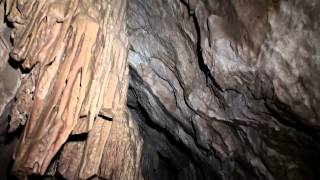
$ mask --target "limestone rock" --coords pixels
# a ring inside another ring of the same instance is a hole
[[[252,0],[241,1],[235,0],[131,0],[128,5],[128,22],[130,49],[128,57],[130,68],[129,106],[137,114],[136,121],[140,122],[141,129],[149,129],[144,137],[144,141],[152,145],[144,144],[143,159],[153,165],[143,166],[142,172],[147,174],[148,179],[158,179],[158,173],[182,179],[315,179],[319,177],[320,167],[316,165],[320,158],[319,154],[320,96],[320,56],[319,1],[315,0],[266,1]],[[178,162],[175,158],[175,154],[184,154]],[[159,143],[154,143],[151,139],[159,136]],[[170,151],[172,145],[177,147],[177,151]]]
[[[65,164],[69,146],[76,147],[75,154],[82,158],[81,163],[79,178],[84,179],[98,175],[101,160],[108,135],[104,135],[110,131],[113,119],[123,119],[122,115],[125,110],[126,94],[128,83],[126,22],[126,0],[103,1],[77,0],[50,1],[34,0],[29,1],[5,0],[7,18],[13,25],[11,37],[13,48],[10,54],[17,62],[21,63],[21,70],[29,71],[23,81],[17,96],[17,101],[13,109],[10,131],[14,131],[20,124],[26,124],[22,135],[17,146],[14,156],[13,173],[22,178],[32,174],[43,175],[48,171],[48,167],[55,167],[53,159],[66,142],[66,148],[62,152],[60,167],[67,166],[71,168],[61,171],[68,177],[78,177],[74,170],[79,162]],[[88,139],[68,145],[67,141],[70,135],[88,133]],[[74,169],[70,165],[75,165]]]

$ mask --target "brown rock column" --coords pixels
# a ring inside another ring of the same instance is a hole
[[[13,48],[11,55],[15,60],[21,62],[24,69],[30,69],[35,81],[33,95],[22,93],[17,99],[27,99],[23,96],[34,96],[26,103],[31,103],[30,112],[27,112],[28,119],[22,136],[15,152],[13,172],[22,177],[32,174],[44,175],[51,161],[71,134],[89,133],[88,140],[85,146],[83,163],[82,167],[91,168],[90,157],[94,156],[100,162],[106,140],[101,133],[109,133],[112,122],[105,121],[107,120],[117,119],[117,115],[123,114],[127,87],[127,78],[128,70],[126,58],[127,54],[126,18],[125,14],[126,0],[111,0],[107,1],[99,0],[94,1],[90,0],[6,0],[8,18],[14,25],[12,36],[13,40]],[[100,166],[96,165],[93,172],[83,171],[79,174],[85,178],[94,175]],[[23,81],[21,88],[28,81]],[[33,86],[25,88],[31,90]]]

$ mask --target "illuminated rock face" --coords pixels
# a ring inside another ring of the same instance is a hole
[[[130,76],[129,101],[133,112],[143,112],[143,118],[136,118],[142,122],[142,129],[157,128],[158,132],[148,131],[143,140],[154,144],[151,146],[145,145],[147,152],[142,152],[142,158],[147,159],[155,170],[163,168],[158,158],[173,167],[176,178],[185,179],[318,179],[320,171],[317,163],[320,159],[319,149],[320,103],[320,22],[319,18],[320,2],[316,0],[263,1],[255,0],[133,0],[128,3],[128,28],[130,48],[128,61],[131,67]],[[157,180],[157,174],[147,167],[142,171]],[[160,143],[151,139],[158,134],[161,138],[164,134],[170,142],[164,140]],[[164,145],[166,143],[176,145],[176,149]],[[178,159],[176,154],[181,154]]]
[[[201,179],[315,179],[319,177],[320,169],[317,163],[320,159],[320,80],[320,2],[316,0],[263,0],[50,0],[1,0],[0,14],[11,29],[11,42],[8,37],[9,28],[1,26],[0,57],[0,91],[4,98],[0,99],[0,139],[23,130],[15,147],[13,167],[7,166],[15,141],[0,144],[0,159],[11,172],[21,178],[33,175],[79,179],[101,178],[106,179],[160,179]],[[11,57],[9,66],[7,61],[9,53]]]

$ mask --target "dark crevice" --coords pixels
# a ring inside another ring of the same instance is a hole
[[[189,4],[183,0],[180,0],[181,3],[187,7],[189,15],[190,16],[192,17],[197,36],[196,50],[197,60],[200,69],[204,74],[206,78],[206,82],[210,89],[217,98],[218,98],[221,105],[222,106],[226,104],[223,96],[222,93],[224,91],[221,86],[217,83],[215,79],[211,73],[210,70],[206,64],[205,64],[202,52],[201,43],[201,31],[199,23],[195,13],[191,8]]]
[[[163,128],[151,120],[151,118],[148,113],[140,102],[139,101],[138,105],[139,106],[134,109],[144,118],[141,119],[145,120],[142,122],[144,123],[149,127],[155,130],[160,133],[164,134],[169,141],[170,142],[174,145],[184,154],[191,158],[193,157],[192,154],[193,156],[192,152],[189,151],[189,148],[185,147],[185,145],[180,142],[169,132],[164,128]]]
[[[111,119],[110,117],[99,113],[98,116],[105,120],[110,121],[112,121],[112,117]]]
[[[142,107],[140,103],[139,104],[137,108],[136,106],[133,110],[131,107],[131,111],[136,111],[140,116],[139,120],[142,122],[138,122],[139,125],[141,130],[144,131],[148,128],[150,128],[165,136],[166,138],[170,143],[172,147],[169,148],[171,148],[176,147],[179,151],[179,156],[183,155],[184,156],[188,157],[191,163],[196,167],[201,167],[201,164],[198,164],[194,158],[193,159],[193,154],[188,147],[187,147],[183,144],[177,140],[175,138],[172,134],[165,129],[160,126],[152,121],[147,111]],[[178,176],[179,172],[178,167],[176,167],[171,163],[172,159],[171,161],[168,157],[165,157],[165,160],[169,166],[170,167],[174,169],[174,172],[170,172],[171,175],[172,173],[174,177]],[[148,136],[145,131],[143,134],[144,143],[148,143],[148,138],[157,138]],[[205,177],[205,175],[201,168],[198,169],[201,171],[197,172],[202,174],[200,175],[198,176],[200,177]],[[142,150],[143,153],[144,151],[144,155],[148,154],[145,151],[147,150]],[[157,153],[161,155],[161,151]],[[144,164],[146,163],[142,162],[140,163]],[[157,142],[160,143],[165,143],[163,142]],[[208,174],[212,173],[214,172],[208,172],[210,173]],[[147,173],[151,173],[149,172],[144,172]],[[143,157],[141,160],[143,161]],[[177,178],[172,178],[175,179]]]
[[[195,14],[192,14],[198,39],[197,40],[197,50],[196,48],[198,60],[200,70],[204,73],[207,79],[207,84],[212,85],[213,85],[213,89],[215,90],[215,93],[220,94],[223,90],[212,75],[207,65],[205,64],[204,59],[202,54],[201,41],[201,32],[199,24]],[[220,92],[218,92],[219,90]]]
[[[180,0],[181,3],[187,7],[188,12],[189,16],[192,16],[194,13],[191,9],[190,5],[186,2],[184,0]]]
[[[135,69],[130,66],[129,65],[129,70],[132,81],[132,82],[134,81],[141,86],[142,86],[146,89],[147,89],[150,94],[152,94],[153,99],[156,101],[159,106],[158,106],[165,115],[166,113],[166,117],[172,119],[171,123],[172,122],[173,122],[177,123],[180,127],[182,127],[185,132],[192,136],[193,134],[194,136],[194,132],[191,132],[190,129],[186,128],[177,118],[173,116],[170,112],[162,103],[159,98],[152,93],[151,93],[152,91],[150,87],[146,85],[145,84],[144,82],[138,74]],[[133,89],[134,88],[129,86],[129,88]],[[153,110],[148,109],[151,111]]]
[[[22,66],[22,63],[17,61],[11,57],[10,56],[8,61],[9,65],[15,69],[20,69],[21,73],[24,74],[28,74],[30,73],[32,69],[27,69]]]
[[[9,143],[13,141],[15,138],[18,139],[19,139],[22,134],[24,127],[23,125],[20,125],[14,132],[8,133],[6,137],[6,142],[4,143]],[[9,117],[9,123],[11,118],[12,117]]]
[[[217,173],[203,162],[201,163],[200,164],[201,160],[197,159],[196,158],[190,148],[185,145],[170,132],[169,133],[168,129],[164,128],[152,121],[148,110],[143,106],[149,104],[143,100],[138,97],[141,96],[140,92],[136,92],[136,91],[133,86],[129,86],[129,93],[128,91],[129,96],[135,96],[134,98],[132,97],[128,97],[129,101],[128,102],[128,107],[132,110],[137,112],[140,116],[141,117],[137,119],[142,119],[142,121],[138,122],[139,125],[141,130],[144,131],[148,127],[155,130],[159,133],[164,135],[171,145],[177,148],[180,152],[180,154],[184,154],[184,156],[188,157],[194,166],[198,168],[197,172],[199,175],[199,177],[209,177],[207,176],[215,177],[215,179],[219,179],[220,177]],[[130,79],[134,78],[135,79],[131,81],[137,81],[135,82],[139,84],[144,82],[140,79],[139,81],[139,77],[133,77]],[[151,138],[145,135],[144,135],[144,139],[149,138]],[[204,170],[208,168],[211,170]],[[170,120],[174,122],[176,121],[174,120]],[[203,168],[207,166],[207,168],[203,169]],[[130,73],[131,75],[132,76],[132,73]]]
[[[163,170],[156,173],[163,178],[158,178],[161,179],[165,179],[176,180],[178,179],[178,175],[177,172],[179,171],[174,165],[171,160],[163,155],[161,154],[163,153],[158,152],[157,154],[159,158],[159,164],[160,168],[158,168]],[[163,177],[164,176],[162,175],[167,175],[167,177]]]
[[[70,135],[67,141],[73,142],[80,141],[86,141],[86,140],[88,137],[88,133],[84,133],[80,134],[76,134]]]
[[[201,42],[201,31],[199,23],[195,14],[191,9],[190,5],[186,2],[184,0],[180,0],[181,3],[186,6],[188,10],[189,16],[191,16],[193,20],[197,36],[197,40],[196,49],[198,60],[200,70],[204,73],[207,79],[207,83],[209,84],[210,83],[209,80],[211,80],[211,82],[218,90],[222,91],[222,89],[215,80],[206,64],[205,64],[202,53]]]
[[[295,129],[300,132],[306,135],[312,139],[319,143],[320,141],[320,137],[318,137],[318,135],[319,131],[314,129],[310,128],[302,123],[301,122],[299,119],[299,115],[288,109],[288,107],[280,102],[279,101],[275,104],[267,101],[265,104],[268,110],[269,110],[273,117],[278,120],[278,122],[287,127],[289,127]]]
[[[12,158],[14,151],[16,145],[17,145],[19,137],[20,137],[23,131],[23,126],[19,126],[16,131],[7,134],[6,137],[5,142],[1,143],[0,144],[0,156],[1,161],[0,168],[6,168],[0,170],[0,179],[3,180],[18,180],[18,178],[13,175],[12,176],[11,170],[13,166],[14,161]],[[6,156],[1,156],[4,155]]]

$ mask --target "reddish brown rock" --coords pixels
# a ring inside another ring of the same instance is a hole
[[[21,177],[33,174],[43,175],[51,162],[71,134],[88,133],[88,139],[84,139],[85,143],[84,151],[80,151],[82,142],[67,143],[63,150],[58,169],[67,177],[77,177],[76,170],[71,166],[75,163],[80,165],[80,161],[69,164],[64,163],[69,151],[69,146],[76,147],[76,154],[82,157],[79,177],[84,179],[97,175],[104,147],[107,141],[113,119],[122,119],[116,114],[122,114],[125,109],[125,99],[128,81],[127,54],[126,20],[125,16],[126,0],[100,1],[95,2],[87,0],[42,1],[34,0],[30,1],[8,0],[6,8],[8,19],[14,26],[12,35],[13,41],[13,48],[11,55],[15,60],[21,62],[22,68],[30,70],[30,75],[24,80],[17,96],[17,102],[12,113],[11,127],[12,131],[20,124],[27,123],[17,147],[14,158],[13,172]],[[64,170],[60,168],[64,166],[69,167]],[[22,113],[26,113],[24,117],[20,117]]]

